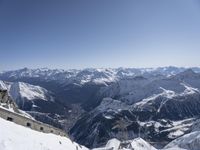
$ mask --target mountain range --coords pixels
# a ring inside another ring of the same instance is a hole
[[[166,67],[158,68],[119,68],[89,69],[77,70],[73,69],[69,70],[47,69],[48,68],[36,69],[30,69],[26,68],[12,71],[5,71],[0,73],[0,88],[8,90],[10,95],[16,102],[20,109],[24,110],[35,118],[46,123],[65,129],[75,141],[90,148],[102,146],[106,144],[108,140],[115,138],[123,141],[127,141],[139,137],[147,141],[157,148],[161,148],[165,146],[170,142],[186,134],[191,134],[195,125],[198,124],[200,113],[200,68],[196,67],[192,68]]]

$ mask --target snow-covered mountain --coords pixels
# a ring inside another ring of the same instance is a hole
[[[161,68],[118,68],[114,69],[110,68],[104,69],[64,70],[52,69],[30,69],[26,68],[21,70],[9,71],[0,73],[0,79],[7,82],[0,82],[0,87],[4,88],[9,88],[14,98],[20,97],[21,102],[27,101],[26,108],[37,116],[38,113],[48,114],[50,110],[51,116],[58,116],[60,122],[66,124],[66,120],[63,122],[63,116],[71,116],[67,119],[72,121],[74,125],[70,131],[71,136],[78,142],[91,148],[93,147],[105,145],[108,140],[114,138],[121,140],[130,140],[139,137],[146,139],[155,145],[159,143],[162,146],[171,141],[192,131],[192,127],[200,115],[200,68],[159,67]],[[15,82],[12,86],[10,82]],[[23,103],[18,106],[24,106]],[[79,120],[75,123],[77,117]],[[61,110],[61,113],[56,111]],[[30,108],[30,106],[35,106]]]
[[[136,138],[132,140],[125,141],[121,141],[117,139],[114,138],[114,139],[109,140],[105,146],[104,147],[96,148],[92,149],[95,150],[159,150],[154,147],[150,144],[141,138]],[[186,136],[182,137],[177,140],[175,140],[169,144],[164,148],[163,149],[159,149],[160,150],[199,150],[199,143],[197,144],[194,143],[197,142],[198,142],[199,137],[199,133],[193,133]],[[189,138],[193,138],[191,140],[187,141]]]
[[[182,148],[188,150],[199,150],[200,146],[200,131],[195,131],[197,132],[192,132],[181,137],[176,139],[168,144],[168,145],[165,146],[166,149],[172,148],[176,149],[175,148],[179,149],[177,148]]]
[[[37,86],[22,82],[10,82],[0,81],[1,85],[0,89],[2,89],[7,90],[10,96],[15,102],[19,108],[20,109],[27,112],[28,113],[36,119],[45,123],[48,123],[54,126],[61,128],[62,124],[62,123],[58,122],[65,119],[66,110],[65,106],[62,105],[56,102],[53,93],[39,86]]]
[[[11,85],[9,89],[9,92],[13,99],[17,100],[18,99],[28,100],[31,101],[37,99],[39,99],[47,101],[54,101],[54,99],[51,95],[50,92],[49,92],[45,89],[39,86],[30,85],[30,84],[22,82],[18,82],[11,84]]]
[[[196,73],[190,69],[185,71],[169,77],[154,77],[144,78],[143,76],[139,76],[131,78],[125,78],[118,81],[114,83],[109,86],[102,88],[100,92],[101,94],[99,95],[103,95],[106,97],[111,97],[115,99],[117,98],[118,99],[126,102],[132,104],[136,102],[140,101],[145,98],[152,96],[154,94],[158,94],[162,92],[164,88],[165,89],[173,91],[177,93],[182,93],[185,89],[186,88],[182,85],[185,83],[188,85],[190,85],[195,88],[200,88],[200,74]]]
[[[140,136],[155,143],[163,143],[163,145],[170,141],[179,137],[191,131],[191,128],[195,121],[200,115],[200,75],[190,70],[187,70],[176,75],[170,77],[154,79],[139,78],[125,79],[119,81],[118,84],[112,84],[106,87],[102,91],[109,97],[103,99],[100,105],[82,117],[71,130],[71,135],[80,143],[85,144],[89,147],[90,146],[94,147],[101,143],[105,144],[107,140],[112,138],[131,139]],[[84,128],[84,131],[80,131]],[[83,139],[80,137],[86,137]]]
[[[36,105],[34,106],[34,102],[35,100],[52,101],[53,103],[54,99],[54,96],[53,98],[52,93],[47,90],[46,89],[39,86],[35,86],[27,83],[21,82],[9,82],[1,81],[0,79],[0,89],[3,89],[8,91],[10,96],[12,97],[21,109],[25,109],[23,105],[27,105],[24,103],[33,103],[33,105],[30,107],[37,107]]]
[[[124,141],[122,142],[117,139],[112,139],[108,141],[105,147],[97,148],[92,149],[95,150],[111,150],[109,149],[116,150],[124,150],[122,149],[131,150],[156,150],[156,148],[155,148],[148,143],[142,139],[140,138],[135,138],[137,139],[126,141]]]
[[[53,101],[53,97],[49,97],[52,98],[52,99],[49,99],[48,96],[50,94],[46,89],[39,86],[35,86],[27,83],[21,82],[17,82],[11,83],[13,82],[7,82],[0,80],[0,89],[8,90],[9,91],[11,96],[16,99],[17,97],[21,97],[27,99],[27,100],[40,99],[47,100],[45,101],[51,100]]]
[[[96,69],[94,68],[77,70],[75,69],[66,70],[42,68],[43,69],[30,69],[26,68],[18,70],[10,71],[5,71],[0,73],[0,79],[5,81],[18,82],[25,82],[33,85],[37,85],[42,87],[54,93],[58,101],[66,106],[70,103],[80,103],[83,107],[87,111],[92,109],[97,106],[104,97],[115,97],[122,96],[121,98],[128,101],[131,99],[130,103],[140,100],[147,96],[140,92],[143,88],[143,84],[147,84],[153,80],[161,79],[175,75],[188,69],[187,68],[169,67],[161,67],[159,68],[106,68]],[[146,89],[144,94],[148,94],[150,96],[153,89],[151,90]],[[200,73],[200,68],[190,68],[197,73]],[[106,87],[109,86],[109,88],[101,89],[102,87]],[[126,95],[125,98],[121,95]]]
[[[94,69],[96,68],[84,69],[80,70],[74,69],[65,70],[59,69],[51,69],[45,68],[35,69],[31,69],[25,68],[17,70],[11,71],[5,71],[0,73],[0,78],[3,79],[17,80],[25,78],[38,78],[44,80],[54,80],[59,82],[61,81],[67,83],[74,82],[74,80],[82,84],[90,82],[100,83],[107,83],[112,82],[117,79],[120,78],[139,76],[150,76],[154,75],[154,76],[158,75],[169,76],[175,75],[188,69],[187,68],[169,67],[160,67],[158,68],[114,68],[116,69],[110,68],[100,68]],[[198,73],[200,72],[200,68],[194,67],[193,70]]]

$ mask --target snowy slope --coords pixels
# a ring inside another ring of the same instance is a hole
[[[18,97],[25,98],[27,100],[39,99],[44,100],[54,100],[52,99],[54,98],[50,99],[47,97],[48,93],[49,92],[45,89],[39,86],[35,86],[27,83],[21,82],[15,82],[17,83],[13,83],[10,88],[9,92],[13,99],[15,99],[20,98]]]
[[[148,143],[142,139],[141,138],[137,138],[129,141],[126,141],[122,142],[117,139],[114,138],[114,139],[109,140],[106,145],[107,146],[100,148],[96,148],[92,150],[158,150],[152,146]]]
[[[141,138],[136,138],[132,140],[126,141],[124,141],[122,142],[117,139],[114,138],[114,139],[109,140],[106,145],[105,147],[91,149],[94,150],[159,150],[157,149],[147,142]],[[187,149],[176,146],[178,145],[174,145],[171,147],[166,148],[162,149],[158,149],[161,150],[197,150],[195,149]]]
[[[49,101],[47,100],[53,101],[53,97],[50,96],[50,92],[44,88],[26,83],[22,82],[7,82],[0,80],[0,89],[8,90],[10,96],[15,100],[19,98],[23,98],[27,100],[41,99],[42,100]]]
[[[114,150],[118,150],[120,146],[121,141],[119,141],[119,140],[114,138],[114,139],[109,140],[106,145],[105,147],[97,148],[92,149],[95,150],[107,150],[111,149]]]
[[[159,112],[161,108],[166,102],[167,101],[171,99],[173,99],[177,97],[184,97],[192,95],[199,94],[199,89],[191,87],[192,86],[185,84],[187,83],[180,83],[184,88],[183,92],[179,93],[177,93],[174,91],[168,90],[162,87],[159,88],[163,91],[162,92],[158,94],[154,94],[154,95],[144,99],[139,102],[135,104],[135,106],[140,107],[142,107],[149,104],[152,104],[153,102],[154,101],[160,97],[164,99],[161,104],[158,110],[158,112]]]
[[[9,87],[8,86],[5,82],[0,80],[0,89],[5,90]]]
[[[192,132],[181,137],[176,139],[168,144],[168,145],[164,147],[166,148],[175,148],[175,147],[179,148],[183,148],[189,150],[199,150],[200,148],[200,131],[194,131],[196,132]]]
[[[151,145],[145,141],[141,138],[137,138],[131,141],[131,148],[133,148],[135,150],[156,150],[156,148],[155,148]]]
[[[35,131],[30,129],[16,124],[5,120],[0,118],[0,150],[74,150],[78,149],[79,150],[88,150],[88,149],[73,142],[68,138],[67,137],[63,137],[52,134],[47,134],[40,132]]]

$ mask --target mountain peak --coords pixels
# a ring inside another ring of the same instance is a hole
[[[188,78],[193,78],[200,77],[200,75],[192,70],[193,69],[188,69],[184,71],[176,75],[175,74],[175,78],[179,79],[183,80],[181,79]]]
[[[17,83],[13,83],[10,89],[10,95],[11,93],[12,97],[16,98],[19,96],[20,96],[27,99],[28,100],[37,99],[37,98],[45,100],[47,100],[47,99],[46,95],[48,91],[45,89],[39,86],[35,86],[27,83],[21,82],[15,82]]]
[[[181,73],[188,74],[196,74],[192,69],[188,69],[183,72]]]

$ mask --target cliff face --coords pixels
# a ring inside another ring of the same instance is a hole
[[[11,98],[8,94],[8,92],[9,91],[5,90],[0,89],[0,106],[4,107],[8,109],[11,109],[15,112],[19,113],[19,112],[18,108],[16,104]]]

